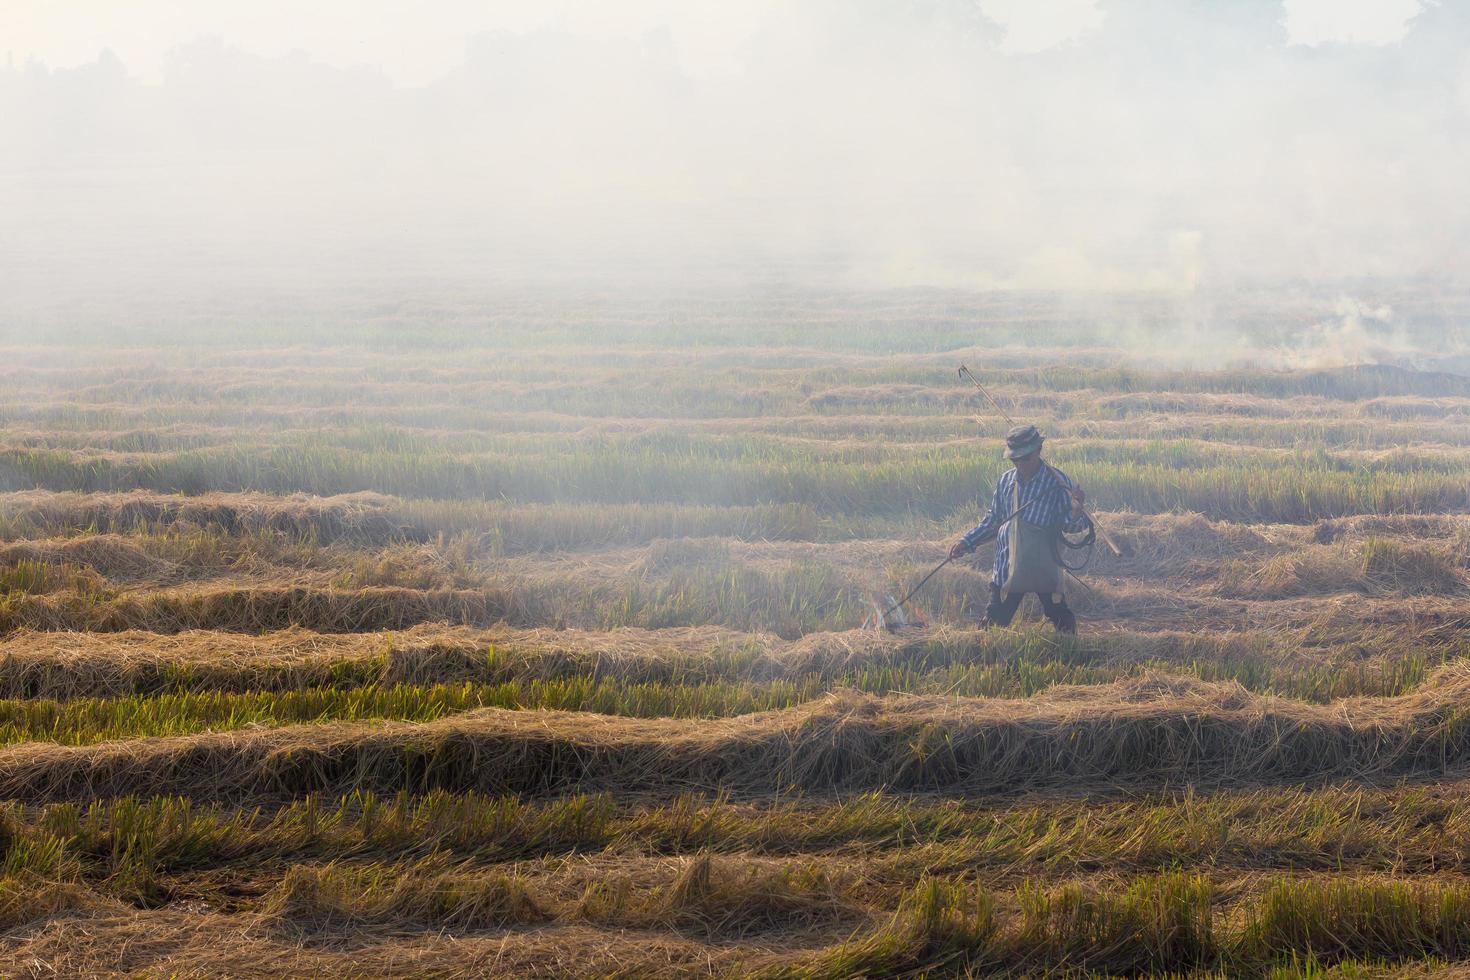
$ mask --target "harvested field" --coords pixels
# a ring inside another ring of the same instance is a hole
[[[1385,366],[1289,372],[1246,367],[1194,372],[1061,345],[971,349],[961,329],[921,305],[820,322],[802,343],[729,312],[675,347],[662,327],[549,326],[534,309],[493,341],[460,331],[415,348],[343,332],[334,348],[236,347],[209,333],[193,348],[7,349],[0,415],[0,975],[324,976],[1413,975],[1470,967],[1470,378]],[[1013,629],[980,630],[991,552],[949,565],[918,597],[928,624],[891,634],[860,630],[875,593],[903,594],[979,519],[993,487],[1003,426],[952,376],[963,359],[1009,409],[1049,433],[1048,457],[1085,487],[1120,553],[1097,547],[1070,596],[1082,635],[1058,637],[1028,605]],[[933,316],[906,351],[883,346],[884,329]]]

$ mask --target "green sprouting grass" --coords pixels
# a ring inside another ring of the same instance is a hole
[[[1347,880],[1305,881],[1285,880],[1274,883],[1257,906],[1253,908],[1239,941],[1243,952],[1262,959],[1287,951],[1311,950],[1314,955],[1328,962],[1353,958],[1415,958],[1436,957],[1455,961],[1470,956],[1470,887],[1458,883],[1451,885],[1388,880]]]
[[[300,941],[306,935],[374,927],[455,935],[551,923],[578,923],[619,929],[668,930],[716,942],[797,931],[807,941],[778,955],[763,949],[723,959],[728,975],[811,978],[884,975],[1267,976],[1273,977],[1374,976],[1411,961],[1432,969],[1463,953],[1470,934],[1470,891],[1460,884],[1282,879],[1263,897],[1253,894],[1222,903],[1218,885],[1203,875],[1175,872],[1141,875],[1106,885],[994,887],[963,878],[928,876],[902,890],[858,888],[852,878],[808,861],[761,867],[702,854],[652,882],[617,872],[574,893],[518,868],[446,868],[432,857],[393,864],[300,865],[255,878],[264,895],[244,901],[256,925]],[[187,883],[113,879],[97,891],[67,881],[45,882],[23,876],[0,877],[0,925],[7,929],[101,904],[99,890],[146,905],[191,894]]]
[[[742,417],[664,417],[630,421],[598,415],[525,412],[452,400],[428,405],[415,400],[379,405],[352,402],[325,407],[307,416],[289,405],[246,407],[202,401],[180,406],[130,405],[97,409],[39,399],[22,405],[0,403],[0,445],[50,450],[161,454],[224,449],[233,444],[259,445],[310,442],[364,451],[435,451],[455,453],[570,451],[609,440],[667,443],[680,438],[709,450],[755,457],[766,447],[797,447],[824,456],[850,452],[863,460],[947,444],[985,455],[1003,434],[1003,421],[974,418],[974,407],[957,400],[937,414],[924,407],[928,392],[896,395],[892,406],[853,406],[855,413],[814,412],[811,406],[792,406],[789,413]],[[1467,441],[1466,408],[1429,399],[1403,398],[1357,403],[1254,399],[1238,402],[1211,395],[1145,394],[1118,396],[1078,392],[1027,397],[1023,413],[1053,438],[1053,451],[1086,443],[1115,443],[1118,454],[1128,454],[1139,438],[1211,444],[1235,454],[1264,460],[1263,449],[1326,451],[1371,465],[1379,462],[1361,452],[1393,449],[1388,465],[1401,468],[1411,460],[1451,459]]]
[[[199,575],[202,583],[144,590],[63,592],[46,596],[15,592],[0,598],[0,629],[178,632],[193,629],[256,632],[298,626],[329,633],[399,630],[423,623],[583,628],[719,626],[795,639],[815,632],[854,630],[870,615],[877,593],[900,594],[919,569],[907,565],[903,579],[886,574],[880,565],[830,562],[815,549],[797,550],[794,562],[733,555],[719,541],[677,545],[672,560],[662,562],[656,552],[616,568],[600,565],[499,566],[474,554],[473,542],[465,540],[424,556],[327,554],[274,546],[244,555],[263,575],[255,581],[223,576],[218,566]],[[1110,617],[1220,613],[1220,600],[1196,591],[1179,600],[1160,583],[1102,583],[1091,592],[1076,590],[1078,608],[1084,615],[1097,608]],[[960,567],[937,575],[920,600],[934,622],[971,623],[982,613],[987,577],[982,569]],[[1313,584],[1314,593],[1381,591],[1414,595],[1418,579],[1396,573],[1369,584],[1355,565],[1344,575]],[[1428,583],[1438,595],[1460,591],[1460,574],[1446,552],[1439,562],[1449,571],[1442,581]],[[289,580],[291,553],[305,555],[299,566],[313,570],[312,579]],[[281,563],[267,564],[273,548]]]
[[[615,457],[633,460],[681,459],[716,464],[733,462],[794,470],[803,462],[827,467],[888,464],[909,465],[924,459],[970,460],[999,455],[985,438],[998,439],[999,434],[979,431],[971,423],[937,436],[920,433],[910,438],[823,438],[800,434],[798,421],[771,432],[745,427],[722,431],[711,425],[701,429],[654,423],[630,430],[554,432],[488,432],[378,425],[326,430],[259,431],[221,429],[218,445],[118,452],[106,458],[115,463],[200,459],[216,461],[223,471],[238,456],[296,452],[318,455],[344,451],[360,457],[485,459],[507,464],[556,456]],[[1122,430],[1100,438],[1091,430],[1058,440],[1048,452],[1061,465],[1122,459],[1183,469],[1227,465],[1259,467],[1286,463],[1346,471],[1361,469],[1384,472],[1463,472],[1468,454],[1452,444],[1418,447],[1395,443],[1389,452],[1326,448],[1319,439],[1296,438],[1285,447],[1264,446],[1250,440],[1205,439],[1191,428],[1168,439],[1151,429],[1145,438]],[[71,454],[98,447],[74,444],[76,439],[27,440],[27,450]],[[1421,426],[1412,442],[1422,444],[1435,430]]]
[[[26,486],[89,492],[139,489],[190,494],[252,490],[281,494],[300,492],[325,495],[373,490],[409,497],[436,499],[503,499],[537,503],[668,504],[738,507],[798,505],[848,517],[920,515],[935,519],[982,506],[1003,464],[978,446],[914,449],[885,460],[815,459],[810,452],[748,453],[731,459],[658,447],[592,443],[564,453],[464,455],[429,449],[418,451],[356,450],[334,445],[266,446],[114,458],[43,449],[0,450],[0,466],[14,490]],[[1086,488],[1100,507],[1150,513],[1183,510],[1237,520],[1307,521],[1350,514],[1459,511],[1470,508],[1466,463],[1435,455],[1400,457],[1399,462],[1353,462],[1320,452],[1225,460],[1218,452],[1166,445],[1119,448],[1103,445],[1058,451],[1053,458]]]
[[[634,683],[709,684],[749,680],[754,676],[797,682],[814,676],[830,687],[851,686],[874,692],[933,693],[967,691],[969,696],[1022,696],[1055,683],[1101,682],[1153,671],[1188,674],[1212,681],[1232,681],[1254,691],[1318,702],[1353,696],[1392,696],[1407,693],[1424,681],[1430,671],[1465,654],[1457,648],[1385,650],[1369,658],[1358,648],[1314,661],[1298,657],[1292,641],[1262,634],[1180,633],[1161,635],[1121,632],[1067,638],[1044,627],[1004,631],[980,630],[943,631],[857,654],[840,640],[806,646],[799,655],[767,656],[759,643],[726,641],[703,653],[656,649],[649,655],[619,657],[513,642],[492,645],[485,651],[442,645],[423,650],[389,648],[381,669],[389,675],[405,669],[393,663],[420,664],[422,670],[484,671],[484,683],[593,676]]]
[[[1470,890],[1461,885],[1282,881],[1263,899],[1250,895],[1218,910],[1217,885],[1201,875],[1176,872],[1140,876],[1109,886],[1023,887],[1011,893],[962,879],[925,877],[888,902],[875,902],[843,877],[808,864],[754,869],[704,856],[687,863],[674,881],[651,885],[620,878],[593,886],[572,902],[500,869],[480,872],[438,869],[432,864],[302,867],[291,869],[262,904],[269,913],[302,930],[372,922],[423,927],[498,928],[559,920],[648,928],[662,925],[726,940],[776,929],[851,928],[854,918],[870,920],[852,939],[770,968],[763,976],[895,975],[916,972],[1062,972],[1104,976],[1210,971],[1260,973],[1275,967],[1363,960],[1386,962],[1463,956],[1470,933]],[[1285,918],[1308,925],[1302,929],[1260,927]]]
[[[714,717],[787,707],[821,695],[821,681],[699,685],[629,684],[583,677],[520,684],[394,685],[390,687],[316,688],[292,691],[234,693],[208,692],[111,699],[81,699],[63,702],[37,700],[0,702],[0,742],[49,741],[72,745],[118,739],[195,733],[207,730],[232,730],[251,726],[378,719],[424,722],[461,712],[486,707],[584,711],[642,717]]]
[[[682,795],[658,804],[620,804],[608,794],[565,796],[537,802],[474,793],[308,796],[272,810],[237,810],[175,798],[117,799],[29,808],[9,805],[5,873],[57,874],[66,869],[92,880],[181,874],[227,864],[435,854],[484,863],[593,852],[656,856],[701,853],[783,855],[863,855],[873,883],[913,881],[927,874],[988,875],[1021,871],[1050,881],[1105,866],[1121,873],[1146,873],[1183,865],[1220,875],[1294,871],[1366,873],[1470,872],[1470,821],[1462,787],[1441,793],[1417,789],[1282,788],[1114,801],[1057,800],[996,807],[943,799],[914,799],[869,793],[838,800],[744,803]]]
[[[467,538],[476,553],[491,557],[532,552],[580,551],[688,537],[720,537],[751,541],[836,539],[846,534],[841,524],[803,504],[724,506],[669,504],[509,503],[502,501],[419,500],[382,497],[371,499],[327,499],[304,504],[246,495],[187,498],[162,495],[116,497],[60,494],[48,500],[11,502],[0,514],[0,541],[20,541],[111,534],[127,536],[150,554],[191,567],[223,568],[252,553],[269,560],[307,561],[310,550],[330,547],[359,548],[406,543],[439,543]]]
[[[254,726],[374,719],[425,722],[479,708],[575,711],[634,717],[713,718],[794,707],[844,687],[880,695],[895,693],[965,697],[1025,698],[1059,684],[1098,684],[1162,672],[1233,681],[1260,692],[1316,700],[1345,695],[1393,696],[1407,692],[1423,680],[1429,669],[1424,655],[1357,666],[1354,670],[1196,660],[1176,664],[1147,658],[1130,662],[1087,662],[1093,655],[1069,643],[1053,646],[1042,640],[1033,645],[1051,656],[1026,650],[988,663],[958,662],[954,651],[936,650],[930,663],[898,657],[858,666],[791,671],[784,677],[755,681],[741,674],[752,661],[738,655],[683,667],[674,662],[655,669],[633,665],[634,678],[619,678],[615,665],[602,672],[578,672],[569,661],[547,664],[561,676],[537,677],[538,666],[519,658],[497,659],[493,650],[477,670],[484,682],[380,684],[384,666],[348,662],[332,685],[270,690],[194,690],[108,698],[83,697],[66,700],[31,698],[0,700],[0,745],[39,740],[77,746],[115,739],[189,734]],[[459,674],[474,664],[446,663]],[[174,685],[189,685],[186,677],[174,676]],[[657,673],[668,679],[635,679]]]
[[[966,882],[931,877],[912,887],[886,925],[808,955],[803,960],[768,967],[759,976],[812,978],[860,975],[939,975],[1198,976],[1344,977],[1384,975],[1397,963],[1416,961],[1426,968],[1463,955],[1470,933],[1470,888],[1444,884],[1398,885],[1373,882],[1289,881],[1278,887],[1295,893],[1299,917],[1318,926],[1326,950],[1313,946],[1309,934],[1287,931],[1276,933],[1235,924],[1244,917],[1254,923],[1281,914],[1279,898],[1246,899],[1219,907],[1215,885],[1201,876],[1175,872],[1132,879],[1111,887],[1068,885],[1053,889],[1022,888],[1013,899],[1021,912],[1006,914],[1004,894]],[[1377,914],[1365,919],[1353,915],[1365,906]]]
[[[8,563],[0,563],[0,594],[30,594],[37,595],[68,591],[93,597],[109,595],[104,578],[92,569],[65,562],[51,562],[29,558],[22,558]]]
[[[582,331],[574,344],[550,325],[522,335],[532,348],[511,341],[519,333],[504,324],[465,350],[448,351],[429,345],[414,350],[421,331],[408,331],[405,348],[391,355],[352,343],[329,357],[288,357],[267,348],[233,351],[233,364],[187,359],[165,346],[108,352],[106,360],[78,358],[48,366],[33,348],[11,372],[11,388],[25,394],[51,394],[69,387],[79,391],[82,404],[182,404],[204,400],[244,407],[262,404],[341,405],[343,389],[358,386],[356,403],[428,401],[436,389],[462,396],[508,394],[501,386],[518,384],[524,411],[551,405],[669,404],[703,388],[707,400],[735,397],[779,405],[839,386],[926,385],[964,397],[952,371],[961,357],[832,356],[848,346],[822,344],[862,330],[853,323],[793,326],[786,336],[795,341],[773,350],[757,341],[766,325],[746,322],[736,350],[701,349],[711,325],[707,322],[658,331],[627,331],[605,324]],[[1117,351],[1082,351],[1065,342],[1062,349],[994,350],[963,357],[986,384],[1041,394],[1069,391],[1246,394],[1267,398],[1313,397],[1354,401],[1386,396],[1467,397],[1470,387],[1461,375],[1371,365],[1316,371],[1262,369],[1172,370],[1129,364]],[[888,341],[924,338],[927,331],[905,321],[902,330],[888,329]],[[975,341],[973,321],[956,330],[957,348]],[[632,336],[661,351],[617,349]],[[1046,334],[1033,321],[1025,327],[1027,342]],[[1005,330],[985,329],[988,341],[1004,343]],[[945,350],[925,344],[916,350]]]
[[[999,440],[1001,424],[982,423],[966,414],[814,414],[744,418],[665,418],[629,423],[592,416],[526,413],[450,404],[431,406],[336,407],[320,424],[307,425],[289,409],[246,409],[229,415],[205,404],[169,413],[149,412],[145,429],[132,416],[117,418],[93,412],[76,419],[71,411],[29,411],[30,418],[7,429],[8,407],[0,404],[0,443],[56,450],[155,454],[216,449],[235,443],[260,444],[312,440],[365,451],[431,448],[451,452],[533,452],[538,449],[573,449],[593,436],[668,440],[677,435],[722,447],[801,446],[822,455],[855,451],[863,458],[902,452],[919,444],[965,443],[983,452],[988,440]],[[1470,439],[1470,427],[1460,415],[1447,415],[1431,401],[1405,400],[1361,405],[1252,402],[1249,415],[1231,415],[1226,406],[1179,396],[1086,399],[1076,396],[1049,399],[1027,413],[1057,445],[1114,443],[1122,454],[1140,439],[1202,442],[1239,454],[1262,456],[1261,450],[1318,450],[1381,465],[1364,452],[1389,450],[1388,467],[1452,460]],[[209,427],[201,427],[196,415],[218,415]]]
[[[82,700],[105,704],[167,696],[232,694],[247,697],[322,689],[344,698],[355,689],[386,689],[398,685],[463,685],[464,691],[499,691],[498,701],[539,707],[593,705],[608,713],[637,713],[627,705],[675,704],[681,690],[706,711],[744,705],[786,706],[814,693],[850,686],[872,693],[904,692],[983,697],[1024,697],[1059,683],[1100,683],[1157,672],[1239,684],[1251,691],[1323,703],[1347,696],[1397,696],[1415,690],[1434,669],[1463,655],[1462,649],[1385,648],[1368,657],[1358,647],[1312,660],[1296,658],[1290,641],[1264,635],[1111,633],[1073,638],[1034,628],[1008,631],[945,631],[856,654],[840,638],[804,647],[799,654],[771,654],[763,642],[724,639],[696,651],[654,644],[624,657],[545,641],[515,640],[484,644],[470,636],[400,645],[390,636],[376,649],[314,657],[222,657],[217,660],[115,657],[102,650],[87,658],[0,658],[0,694],[41,718]],[[551,682],[581,686],[555,688]]]

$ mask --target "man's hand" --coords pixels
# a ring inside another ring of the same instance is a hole
[[[956,559],[968,554],[972,550],[962,538],[953,545],[949,551],[949,558]]]
[[[1073,487],[1068,491],[1071,499],[1071,513],[1073,517],[1081,517],[1084,512],[1084,507],[1086,496],[1084,491],[1079,487]]]

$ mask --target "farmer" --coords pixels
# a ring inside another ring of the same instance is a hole
[[[1061,633],[1076,634],[1076,619],[1063,594],[1063,571],[1059,556],[1060,534],[1089,531],[1091,522],[1083,509],[1085,494],[1066,475],[1042,461],[1041,452],[1044,436],[1032,425],[1014,427],[1007,433],[1005,456],[1014,466],[999,477],[991,506],[982,521],[952,546],[950,556],[957,558],[974,551],[983,542],[996,538],[990,597],[982,626],[1008,626],[1027,592],[1036,592],[1046,616]]]

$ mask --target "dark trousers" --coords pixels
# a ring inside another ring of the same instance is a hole
[[[1002,589],[992,585],[990,598],[982,625],[1004,627],[1010,625],[1026,593],[1013,593],[1002,599]],[[1075,615],[1066,602],[1065,597],[1060,596],[1054,601],[1052,595],[1047,593],[1036,593],[1041,603],[1044,615],[1061,633],[1076,634],[1077,624]]]

